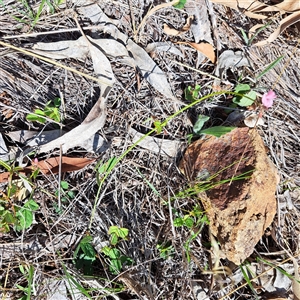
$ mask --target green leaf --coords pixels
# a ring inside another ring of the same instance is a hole
[[[44,111],[40,109],[37,109],[33,112],[35,112],[35,114],[43,116],[47,116],[46,115]]]
[[[115,235],[118,231],[118,228],[120,227],[116,226],[110,226],[108,232],[108,234],[112,234],[115,233]]]
[[[44,124],[46,121],[46,119],[42,117],[40,117],[36,115],[32,114],[28,114],[26,117],[27,121],[34,122],[38,122]]]
[[[114,234],[118,237],[122,239],[124,239],[128,236],[129,230],[126,228],[120,228],[117,226],[110,226],[108,233],[109,234]]]
[[[247,92],[250,91],[250,86],[247,84],[238,84],[235,88],[235,92],[238,93],[242,93],[242,94]]]
[[[256,93],[255,91],[251,91],[247,93],[242,97],[234,97],[232,101],[240,106],[245,107],[252,105],[253,103],[256,99]]]
[[[61,99],[59,97],[55,97],[57,98],[54,98],[53,102],[55,107],[59,108],[61,105]]]
[[[115,248],[111,248],[108,255],[111,259],[119,259],[121,254],[119,250]]]
[[[189,218],[185,218],[184,221],[184,225],[188,227],[188,228],[192,228],[194,224],[194,220],[192,218],[188,217]]]
[[[26,201],[24,205],[24,208],[27,208],[31,210],[31,211],[35,211],[39,209],[39,205],[33,200],[31,199],[27,201]]]
[[[213,127],[210,128],[206,129],[205,129],[200,132],[202,134],[207,134],[212,135],[218,137],[222,136],[223,135],[232,131],[235,127],[217,126]]]
[[[114,246],[118,243],[118,238],[117,234],[113,233],[112,232],[111,237],[110,243]]]
[[[118,274],[121,270],[122,269],[122,265],[120,259],[112,259],[110,262],[110,268],[109,266],[110,271],[114,274]]]
[[[114,167],[117,163],[118,162],[116,157],[113,157],[111,158],[105,163],[100,166],[97,171],[98,171],[98,174],[102,174],[108,172],[110,172]]]
[[[191,102],[193,102],[197,100],[198,98],[199,93],[201,89],[201,86],[200,85],[196,85],[195,88],[193,88],[190,86],[186,87],[184,91],[185,95],[185,99]]]
[[[84,254],[84,258],[87,259],[87,258],[93,261],[96,260],[96,253],[93,247],[90,243],[83,243],[85,244],[81,244],[81,250],[82,250]]]
[[[244,30],[242,28],[240,29],[244,40],[245,42],[247,46],[249,41],[249,40]]]
[[[126,228],[119,228],[118,232],[118,236],[123,239],[126,239],[127,235],[128,237],[129,230]]]
[[[134,260],[127,256],[122,255],[120,258],[120,259],[122,266],[125,265],[132,265],[134,262]]]
[[[66,190],[70,187],[69,186],[68,182],[64,181],[61,181],[60,185],[62,189]]]
[[[19,224],[18,224],[15,226],[17,231],[20,231],[26,229],[30,227],[33,221],[33,214],[30,210],[21,208],[16,214],[17,219]]]
[[[198,119],[193,128],[194,133],[199,134],[201,130],[204,125],[204,123],[210,119],[210,117],[202,115],[200,115],[199,114]]]
[[[275,60],[263,71],[256,77],[256,80],[260,79],[263,76],[273,68],[282,60],[284,56],[281,56],[279,57]]]
[[[173,222],[173,223],[175,227],[179,227],[184,225],[184,222],[183,218],[175,218]]]
[[[73,191],[68,191],[67,194],[70,199],[74,199],[75,197],[75,192]]]
[[[157,134],[160,134],[162,131],[162,127],[163,129],[162,124],[160,121],[154,121],[153,123],[156,130]]]
[[[186,4],[186,0],[179,0],[179,2],[177,4],[173,5],[174,7],[179,9],[183,9],[185,4]]]
[[[58,109],[59,108],[54,107],[56,108],[52,108],[52,109],[49,113],[48,117],[53,120],[57,122],[60,122],[60,113]]]
[[[0,166],[4,167],[7,171],[11,171],[12,167],[8,164],[2,160],[0,158]]]
[[[109,254],[111,250],[111,248],[107,246],[106,246],[102,248],[101,251],[102,252],[107,256],[109,256]]]

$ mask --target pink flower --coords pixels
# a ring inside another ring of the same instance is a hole
[[[271,90],[269,91],[262,96],[262,103],[267,109],[271,107],[273,105],[273,101],[276,97],[275,91]]]

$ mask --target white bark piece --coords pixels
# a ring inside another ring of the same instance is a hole
[[[157,138],[150,136],[148,136],[138,144],[138,146],[151,151],[155,153],[171,157],[176,157],[177,154],[179,150],[183,144],[183,142],[177,141],[168,140]],[[133,143],[137,142],[140,138],[144,136],[144,134],[138,132],[134,129],[130,127],[129,132],[128,132],[131,137],[132,135],[132,141]]]

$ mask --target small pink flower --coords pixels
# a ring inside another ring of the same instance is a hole
[[[273,101],[276,97],[275,91],[271,90],[269,91],[262,96],[262,103],[264,107],[268,109],[268,108],[272,107],[273,103]]]

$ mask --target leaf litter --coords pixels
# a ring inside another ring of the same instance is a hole
[[[113,207],[109,213],[101,214],[101,213],[100,208],[97,213],[101,215],[101,216],[102,217],[98,216],[97,220],[99,226],[105,228],[106,224],[110,224],[107,222],[111,222],[113,221],[107,219],[109,218],[107,217],[114,218],[114,215],[116,215],[115,211],[118,209],[122,209],[122,212],[124,212],[126,216],[130,217],[133,215],[130,215],[130,210],[137,214],[139,212],[135,210],[136,204],[135,202],[130,203],[130,193],[133,193],[134,200],[135,199],[147,199],[146,201],[140,202],[138,204],[139,210],[140,210],[147,213],[153,210],[149,210],[150,208],[152,209],[156,200],[155,197],[154,198],[152,194],[143,193],[145,194],[141,195],[137,194],[135,190],[131,187],[135,186],[135,187],[139,186],[139,182],[137,176],[135,176],[134,172],[129,175],[131,176],[126,177],[128,172],[131,168],[140,168],[141,166],[145,166],[144,170],[150,169],[152,172],[149,173],[149,179],[151,178],[150,182],[154,184],[159,191],[162,191],[162,194],[165,195],[164,191],[166,191],[164,185],[168,187],[168,181],[164,181],[163,181],[162,186],[160,182],[162,180],[161,177],[155,177],[157,176],[155,172],[159,172],[162,173],[161,169],[158,168],[162,168],[166,166],[157,161],[156,163],[160,166],[159,167],[151,165],[150,161],[154,159],[153,156],[148,156],[152,158],[150,160],[146,155],[147,151],[144,151],[144,156],[140,153],[137,155],[138,152],[134,152],[132,153],[134,164],[132,165],[129,159],[127,160],[126,161],[127,165],[123,165],[118,170],[116,174],[118,174],[116,178],[122,182],[117,184],[117,188],[113,188],[111,189],[112,193],[115,193],[114,200],[108,199],[111,201],[107,202],[108,198],[105,194],[105,192],[103,192],[103,198],[102,200],[104,205],[100,207],[102,208],[103,210],[105,206],[110,207],[112,201],[116,201],[116,206],[111,206]],[[121,38],[117,40],[120,45],[119,41],[122,41],[122,44],[124,48],[126,48],[128,37],[128,36],[123,34],[118,30],[116,30],[116,26],[111,24],[110,25],[106,24],[108,25],[103,25],[103,32],[109,32],[113,35],[110,36],[118,36]],[[154,216],[156,216],[151,219],[152,224],[156,224],[162,228],[167,225],[165,224],[163,220],[164,218],[168,220],[169,220],[168,216],[162,211],[158,210],[154,212]],[[123,115],[124,112],[120,112],[120,116],[116,115],[112,116],[110,111],[106,116],[106,123],[110,122],[113,117],[118,119],[119,121],[121,118],[127,118],[131,123],[133,119],[134,120],[135,122],[139,122],[137,119],[134,119],[136,115],[132,116],[133,112],[133,108],[130,114],[127,114]],[[184,280],[180,282],[180,285],[176,283],[176,279],[172,280],[172,287],[175,289],[170,293],[175,293],[176,288],[178,292],[181,288],[187,292],[189,287]],[[199,249],[193,249],[196,251],[194,251],[196,256],[192,261],[196,264],[200,262],[200,264],[208,258],[204,257],[201,257],[200,253],[203,253],[203,249],[197,248]],[[266,121],[269,129],[272,128],[272,123],[275,128],[280,128],[278,129],[282,130],[277,132],[283,132],[282,129],[283,125],[278,123],[278,124],[268,116]],[[172,269],[172,267],[167,268],[166,265],[164,266],[165,270],[168,270],[167,274],[173,274],[174,278],[176,278],[176,274],[178,274],[178,270],[181,270],[179,266],[177,266],[176,271]],[[95,114],[89,116],[83,123],[86,122],[88,123],[93,121],[99,114],[99,105],[97,110],[96,108],[95,110]],[[222,293],[222,289],[221,286],[219,290],[218,290],[219,294],[217,294],[217,292],[212,291],[211,295],[212,299],[220,299],[220,294]],[[196,272],[197,268],[194,268],[192,272],[194,272],[195,278],[200,274],[200,276],[205,276],[205,281],[206,279],[210,280],[208,276],[210,275],[204,275]],[[294,115],[295,115],[294,108],[290,107],[291,110],[286,113],[290,115],[289,116],[290,120],[292,120]],[[130,144],[130,141],[123,140],[121,144],[120,145],[121,148],[126,149],[126,146]],[[202,291],[206,291],[205,294],[208,295],[209,293],[209,289],[207,288],[203,288],[204,284],[200,283],[197,282],[196,287],[201,285],[202,287]],[[267,136],[272,137],[276,136],[275,137],[276,140],[280,140],[280,136],[276,135],[274,135],[274,133],[271,129]],[[293,141],[294,137],[293,134],[289,134],[287,138],[290,142],[291,140],[291,145],[294,145]],[[168,174],[164,174],[166,179],[163,180],[171,180],[172,180],[172,176],[177,173],[172,173],[172,175]],[[230,63],[224,65],[224,71],[222,72],[226,72],[226,68],[228,68],[235,67]],[[154,114],[158,114],[158,112],[160,108],[161,111],[163,107],[161,107],[157,110],[154,106],[151,106],[151,110],[155,112]],[[153,273],[148,268],[144,268],[143,272],[148,272],[149,276],[153,276]],[[280,106],[282,111],[277,112],[270,112],[271,115],[271,113],[275,113],[277,118],[280,120],[279,115],[283,110],[284,109]],[[136,274],[130,270],[128,272],[132,278],[137,278]],[[151,137],[151,140],[155,142],[155,143],[159,143],[159,142],[164,139],[159,139]],[[150,231],[148,235],[149,237],[153,235],[153,232],[151,226],[146,228]],[[119,194],[118,189],[120,190],[121,186],[122,184],[122,190],[124,191],[125,197],[122,197],[120,192]],[[174,244],[176,248],[178,245],[183,243],[184,241],[180,240],[178,244],[176,240],[174,240]],[[145,23],[145,26],[148,26],[148,22],[151,23],[152,18],[148,18]],[[117,201],[118,197],[120,197],[121,202],[127,204],[123,207],[121,206],[123,205],[118,202]],[[89,213],[88,209],[90,208],[83,206],[82,205],[81,209],[84,209],[85,212]],[[133,63],[134,57],[133,60],[127,62],[129,66],[134,66]],[[156,293],[158,287],[153,284],[152,288]],[[151,100],[149,98],[145,98],[145,103],[151,103]],[[273,141],[268,141],[268,137],[264,136],[265,140],[271,145]],[[97,9],[94,8],[90,11],[93,11],[95,16],[97,15]],[[295,128],[293,124],[289,124],[291,130],[295,130]],[[109,52],[110,51],[106,52],[102,49],[101,50],[106,54],[104,55],[109,56]],[[139,233],[133,228],[131,228],[130,231],[132,230],[135,234]],[[135,252],[135,257],[141,257],[139,253]],[[128,98],[124,98],[126,99],[122,100],[127,105]],[[141,278],[141,282],[148,283],[148,281]],[[129,226],[124,219],[120,218],[121,222],[124,222]],[[174,95],[173,93],[174,87],[174,85],[172,85],[171,93]],[[177,128],[181,128],[180,122],[179,124],[176,124]],[[155,265],[158,269],[160,266],[155,262],[154,261]],[[170,286],[167,282],[166,280],[165,282],[165,286]],[[201,240],[199,238],[198,242],[200,246],[201,244]],[[278,157],[277,157],[279,163],[282,158]],[[116,58],[118,56],[111,55],[112,58]],[[174,132],[175,137],[179,130]],[[281,105],[283,104],[279,101],[277,105]],[[121,105],[119,104],[123,102],[117,102],[116,106],[117,105]],[[126,193],[127,189],[131,192],[127,194]],[[285,287],[286,288],[288,288],[289,284],[287,283]],[[138,293],[138,292],[133,289],[133,293]],[[58,142],[59,146],[61,142],[62,142],[62,139]],[[106,240],[102,236],[101,241]],[[184,205],[184,203],[180,203],[179,207],[180,206]],[[97,73],[101,76],[104,74],[102,73]],[[170,164],[168,164],[166,169],[170,167]],[[178,180],[177,178],[176,186],[178,186]],[[115,148],[114,148],[109,151],[115,151]],[[143,187],[143,190],[146,191],[146,187]],[[128,93],[127,95],[125,91],[124,95],[127,97]],[[234,273],[235,275],[239,272],[235,271]],[[215,290],[219,289],[215,285]],[[261,252],[261,249],[259,245],[258,248]],[[102,14],[103,19],[104,12],[103,14],[103,11],[100,15]],[[110,190],[105,190],[106,192],[110,192]],[[146,229],[145,225],[141,227]],[[105,232],[104,228],[101,233]],[[88,51],[87,56],[89,56],[90,55]],[[187,72],[184,76],[188,76]],[[143,118],[140,122],[141,122],[145,120]],[[112,183],[112,181],[110,181],[108,185]],[[141,226],[139,222],[137,226]],[[240,282],[244,282],[242,278]],[[243,66],[238,66],[239,69]],[[167,128],[168,131],[170,131],[170,128]],[[271,146],[271,151],[273,151],[273,149]],[[118,57],[119,60],[122,57]],[[247,66],[246,62],[244,66]],[[146,161],[146,167],[144,164]],[[297,231],[297,226],[295,226],[295,227]],[[196,245],[192,245],[193,248]],[[78,201],[80,202],[83,198]],[[146,246],[147,251],[149,250]],[[85,56],[83,60],[85,61]],[[95,74],[97,72],[94,70]],[[145,246],[140,244],[139,244],[141,246]],[[132,106],[135,107],[139,107],[137,106]],[[279,151],[280,149],[280,145],[279,146]],[[281,148],[281,149],[285,149],[286,148]],[[140,71],[141,73],[142,75],[142,71]],[[227,74],[227,76],[231,76],[229,75]],[[168,84],[170,86],[169,81]],[[111,95],[107,95],[108,97]],[[97,115],[97,111],[98,109],[98,113]],[[95,123],[95,127],[97,127],[96,125]],[[128,132],[127,130],[126,135]],[[128,208],[126,207],[125,206],[128,206]],[[288,271],[292,272],[291,270]],[[96,19],[99,20],[99,18]],[[186,53],[183,54],[186,55]],[[275,82],[275,80],[272,81]],[[132,183],[132,185],[129,184]],[[170,190],[167,191],[170,192]],[[191,201],[190,198],[189,201]],[[154,236],[156,236],[155,233]],[[224,291],[223,296],[225,292]],[[136,20],[138,19],[137,17]],[[109,22],[111,21],[106,21]],[[183,70],[182,68],[181,71]],[[206,106],[209,107],[211,106]],[[100,110],[102,109],[101,107]],[[125,187],[125,192],[124,190]],[[174,206],[176,205],[175,203]],[[133,282],[134,284],[134,279]]]

